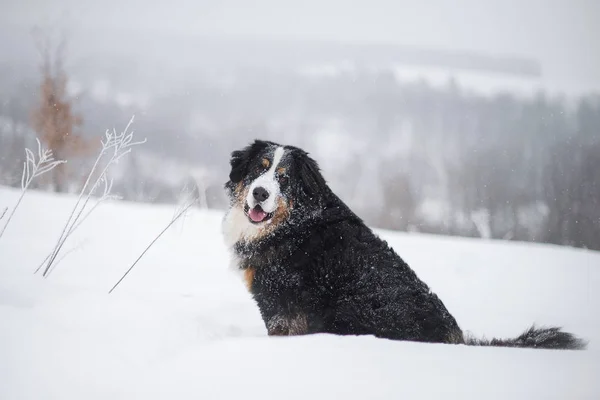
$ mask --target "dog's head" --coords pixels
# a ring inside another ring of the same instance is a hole
[[[233,152],[230,161],[231,169],[228,181],[225,186],[230,200],[230,209],[226,217],[226,236],[230,236],[229,240],[234,243],[241,240],[248,241],[256,240],[274,232],[279,228],[301,221],[315,215],[322,206],[322,200],[327,190],[327,185],[319,170],[317,163],[303,150],[297,147],[280,145],[269,141],[256,140],[245,148]]]

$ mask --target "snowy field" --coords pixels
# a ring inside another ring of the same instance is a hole
[[[228,269],[228,258],[220,234],[221,213],[194,210],[161,238],[111,296],[106,293],[174,214],[173,207],[108,202],[97,209],[65,246],[69,253],[47,279],[32,274],[51,249],[76,198],[29,191],[0,242],[0,400],[37,399],[358,399],[600,399],[600,253],[549,246],[480,241],[387,232],[380,232],[444,301],[463,329],[479,336],[515,336],[533,323],[558,325],[591,341],[587,351],[563,351],[491,348],[397,342],[369,337],[343,337],[320,335],[292,338],[268,338],[258,312],[239,278]],[[0,208],[13,205],[19,192],[0,187]]]

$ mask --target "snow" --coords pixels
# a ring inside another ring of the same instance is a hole
[[[486,96],[492,96],[503,93],[509,93],[516,96],[527,97],[532,97],[536,95],[541,91],[546,91],[553,94],[562,92],[561,90],[554,87],[548,82],[544,81],[542,77],[530,76],[521,76],[499,73],[472,71],[456,68],[445,68],[421,65],[415,66],[401,65],[397,65],[393,67],[394,76],[399,83],[412,82],[417,82],[423,80],[433,87],[440,88],[446,87],[453,80],[460,88],[465,88],[469,91]]]
[[[447,88],[451,81],[466,92],[482,96],[492,97],[501,94],[510,94],[519,98],[530,99],[536,96],[542,91],[552,96],[564,95],[573,98],[590,93],[589,88],[556,84],[543,76],[527,75],[475,70],[456,67],[430,65],[424,64],[405,64],[392,63],[380,65],[366,65],[366,71],[374,76],[384,72],[391,72],[398,84],[406,84],[424,82],[435,88]],[[301,67],[296,70],[300,75],[317,79],[336,78],[342,76],[355,76],[362,70],[352,62],[347,61],[343,63],[316,64]]]
[[[341,337],[326,334],[291,338],[267,338],[260,315],[237,275],[231,272],[220,231],[222,212],[195,210],[162,237],[110,296],[106,293],[171,218],[174,207],[118,202],[102,204],[67,243],[68,254],[47,279],[31,274],[52,248],[75,197],[28,191],[0,243],[0,399],[189,399],[342,398],[395,399],[399,398],[526,399],[600,398],[600,291],[600,254],[590,251],[538,245],[380,232],[444,301],[463,329],[479,336],[515,336],[533,323],[559,325],[591,341],[587,351],[488,348],[389,341],[370,337]],[[0,207],[14,205],[19,191],[0,187]]]

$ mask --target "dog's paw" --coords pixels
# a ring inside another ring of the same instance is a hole
[[[297,315],[299,316],[285,318],[280,316],[275,316],[268,321],[267,326],[268,336],[285,336],[302,335],[308,333],[308,327],[307,320],[305,315]]]
[[[284,318],[279,316],[275,316],[268,321],[267,326],[268,336],[285,336],[289,335],[289,325],[288,320]]]

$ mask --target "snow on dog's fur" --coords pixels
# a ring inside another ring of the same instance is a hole
[[[247,286],[258,306],[269,335],[299,335],[323,332],[344,335],[372,335],[390,339],[477,345],[573,349],[585,348],[585,342],[557,328],[530,328],[517,338],[484,340],[467,337],[443,303],[388,244],[377,236],[332,192],[319,170],[317,163],[301,148],[257,140],[248,146],[232,153],[230,179],[225,185],[230,201],[230,207],[223,220],[223,230],[226,242],[231,251],[233,266],[241,272]]]

